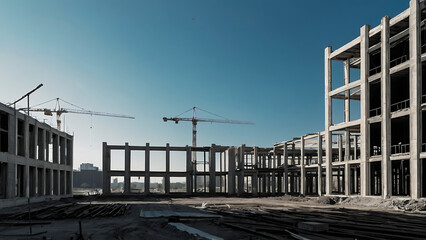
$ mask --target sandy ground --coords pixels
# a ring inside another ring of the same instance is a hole
[[[62,200],[62,202],[75,202],[81,204],[101,204],[114,203],[129,204],[130,208],[123,216],[111,217],[102,217],[78,219],[62,219],[58,220],[52,219],[43,220],[46,224],[32,225],[32,233],[47,232],[30,238],[16,235],[29,233],[29,226],[17,226],[9,223],[14,222],[28,222],[22,220],[0,219],[0,239],[78,239],[79,227],[79,219],[82,224],[83,239],[203,239],[179,230],[168,224],[169,219],[165,218],[151,219],[144,219],[139,216],[141,210],[164,210],[194,212],[205,211],[200,208],[203,204],[209,208],[252,211],[266,209],[282,211],[292,209],[292,211],[324,211],[339,209],[351,209],[365,211],[371,210],[388,213],[397,214],[401,221],[405,221],[403,217],[407,215],[422,219],[426,222],[426,215],[421,211],[415,210],[409,213],[398,210],[398,204],[392,205],[392,201],[408,203],[406,199],[384,201],[380,198],[333,199],[338,204],[330,205],[330,199],[306,198],[287,196],[283,197],[251,198],[205,197],[177,198],[142,198],[128,197],[100,198],[90,197]],[[178,220],[183,223],[215,236],[225,239],[268,239],[268,237],[256,235],[251,232],[223,226],[218,223],[218,219],[210,219],[187,218]],[[0,214],[12,214],[28,207],[24,206],[19,208],[0,209]],[[32,209],[51,204],[61,204],[57,202],[33,204]],[[293,239],[283,235],[281,239]],[[34,220],[32,222],[40,222],[41,220]]]

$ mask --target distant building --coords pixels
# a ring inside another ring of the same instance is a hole
[[[102,188],[102,171],[99,171],[99,168],[94,166],[90,163],[82,163],[84,164],[80,164],[80,171],[74,170],[73,173],[73,188]]]

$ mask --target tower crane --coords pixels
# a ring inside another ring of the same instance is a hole
[[[65,113],[83,114],[92,115],[111,117],[124,118],[134,119],[134,117],[126,115],[116,114],[111,113],[99,112],[88,110],[85,109],[77,106],[62,99],[58,98],[56,98],[43,103],[37,105],[37,106],[56,100],[56,104],[54,109],[40,108],[29,108],[28,111],[39,112],[43,112],[45,116],[46,115],[49,116],[53,116],[54,112],[56,114],[57,128],[59,130],[61,130],[61,115]],[[64,102],[75,107],[80,109],[76,109],[62,108],[60,105],[60,101]]]
[[[198,122],[205,122],[218,123],[239,124],[253,124],[253,122],[245,121],[230,120],[213,113],[207,111],[199,108],[197,107],[193,107],[193,108],[186,111],[182,113],[175,117],[170,118],[166,117],[162,117],[164,122],[170,121],[174,121],[177,125],[180,121],[188,121],[192,122],[193,129],[192,130],[192,146],[195,147],[197,146],[196,141],[197,137],[196,136],[197,132],[196,127]],[[222,119],[217,119],[197,118],[196,115],[196,109],[200,110],[219,117],[224,118]],[[184,118],[178,117],[181,115],[190,111],[192,110],[193,114],[192,118]],[[196,152],[193,152],[193,161],[196,162]]]

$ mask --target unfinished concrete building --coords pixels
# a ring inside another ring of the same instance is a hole
[[[48,125],[3,104],[0,104],[0,208],[10,206],[26,203],[29,197],[32,202],[58,198],[72,196],[72,174],[73,152],[73,136],[55,129]]]
[[[293,155],[288,158],[291,163],[285,171],[288,175],[289,192],[308,194],[379,196],[385,197],[396,196],[410,196],[416,199],[426,196],[426,126],[426,107],[426,72],[426,4],[417,0],[410,0],[410,7],[392,19],[387,16],[383,17],[380,25],[373,28],[367,25],[360,28],[360,36],[333,52],[332,47],[325,48],[325,131],[319,134],[303,136],[299,139],[276,144],[275,148],[282,148],[287,156],[290,148]],[[307,142],[312,138],[316,138],[313,145]],[[296,154],[302,161],[293,161]]]
[[[148,143],[144,146],[131,146],[127,143],[123,145],[110,145],[103,143],[103,194],[148,194],[153,193],[172,194],[177,193],[190,195],[195,194],[224,194],[241,196],[245,195],[260,196],[271,195],[283,193],[283,181],[284,171],[281,151],[277,151],[273,148],[267,148],[249,147],[244,145],[237,147],[229,147],[213,145],[206,147],[193,147],[187,146],[183,147],[165,146],[152,146]],[[162,184],[160,188],[152,185],[154,179]],[[164,167],[160,169],[154,165],[154,161],[156,166],[160,161]],[[181,187],[172,187],[173,183],[179,183]],[[142,163],[142,167],[136,167],[135,163]],[[112,163],[121,163],[111,168]]]

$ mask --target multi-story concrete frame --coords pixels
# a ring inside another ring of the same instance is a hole
[[[73,136],[55,129],[48,125],[3,104],[0,104],[0,208],[10,206],[26,203],[29,197],[32,202],[58,198],[72,196],[72,175],[73,153]]]
[[[426,127],[422,127],[426,119],[425,113],[426,93],[423,81],[425,73],[422,69],[426,69],[426,56],[425,3],[417,0],[411,0],[408,9],[391,19],[387,16],[383,17],[380,25],[373,28],[367,25],[360,28],[360,36],[333,52],[331,46],[325,49],[325,134],[326,195],[333,194],[336,179],[332,177],[334,172],[339,171],[340,165],[344,170],[344,189],[337,191],[338,194],[351,195],[351,189],[360,189],[360,196],[379,195],[386,197],[398,195],[416,198],[424,197],[426,193],[425,173],[426,144],[422,143],[426,140]],[[344,161],[337,163],[333,160],[332,145],[334,133],[342,133],[343,153]],[[343,86],[332,89],[332,85],[340,79],[332,79],[335,69],[331,68],[335,61],[343,61],[344,82]],[[334,123],[332,118],[334,109],[332,104],[337,99],[344,100],[344,123]],[[351,101],[359,101],[360,107],[360,119],[351,119],[350,113]],[[352,150],[354,145],[358,145],[358,140],[353,140],[356,135],[360,135],[360,159],[355,158]],[[359,169],[359,182],[354,181],[351,177],[351,169]],[[351,73],[355,69],[359,69],[359,79],[351,79]]]

